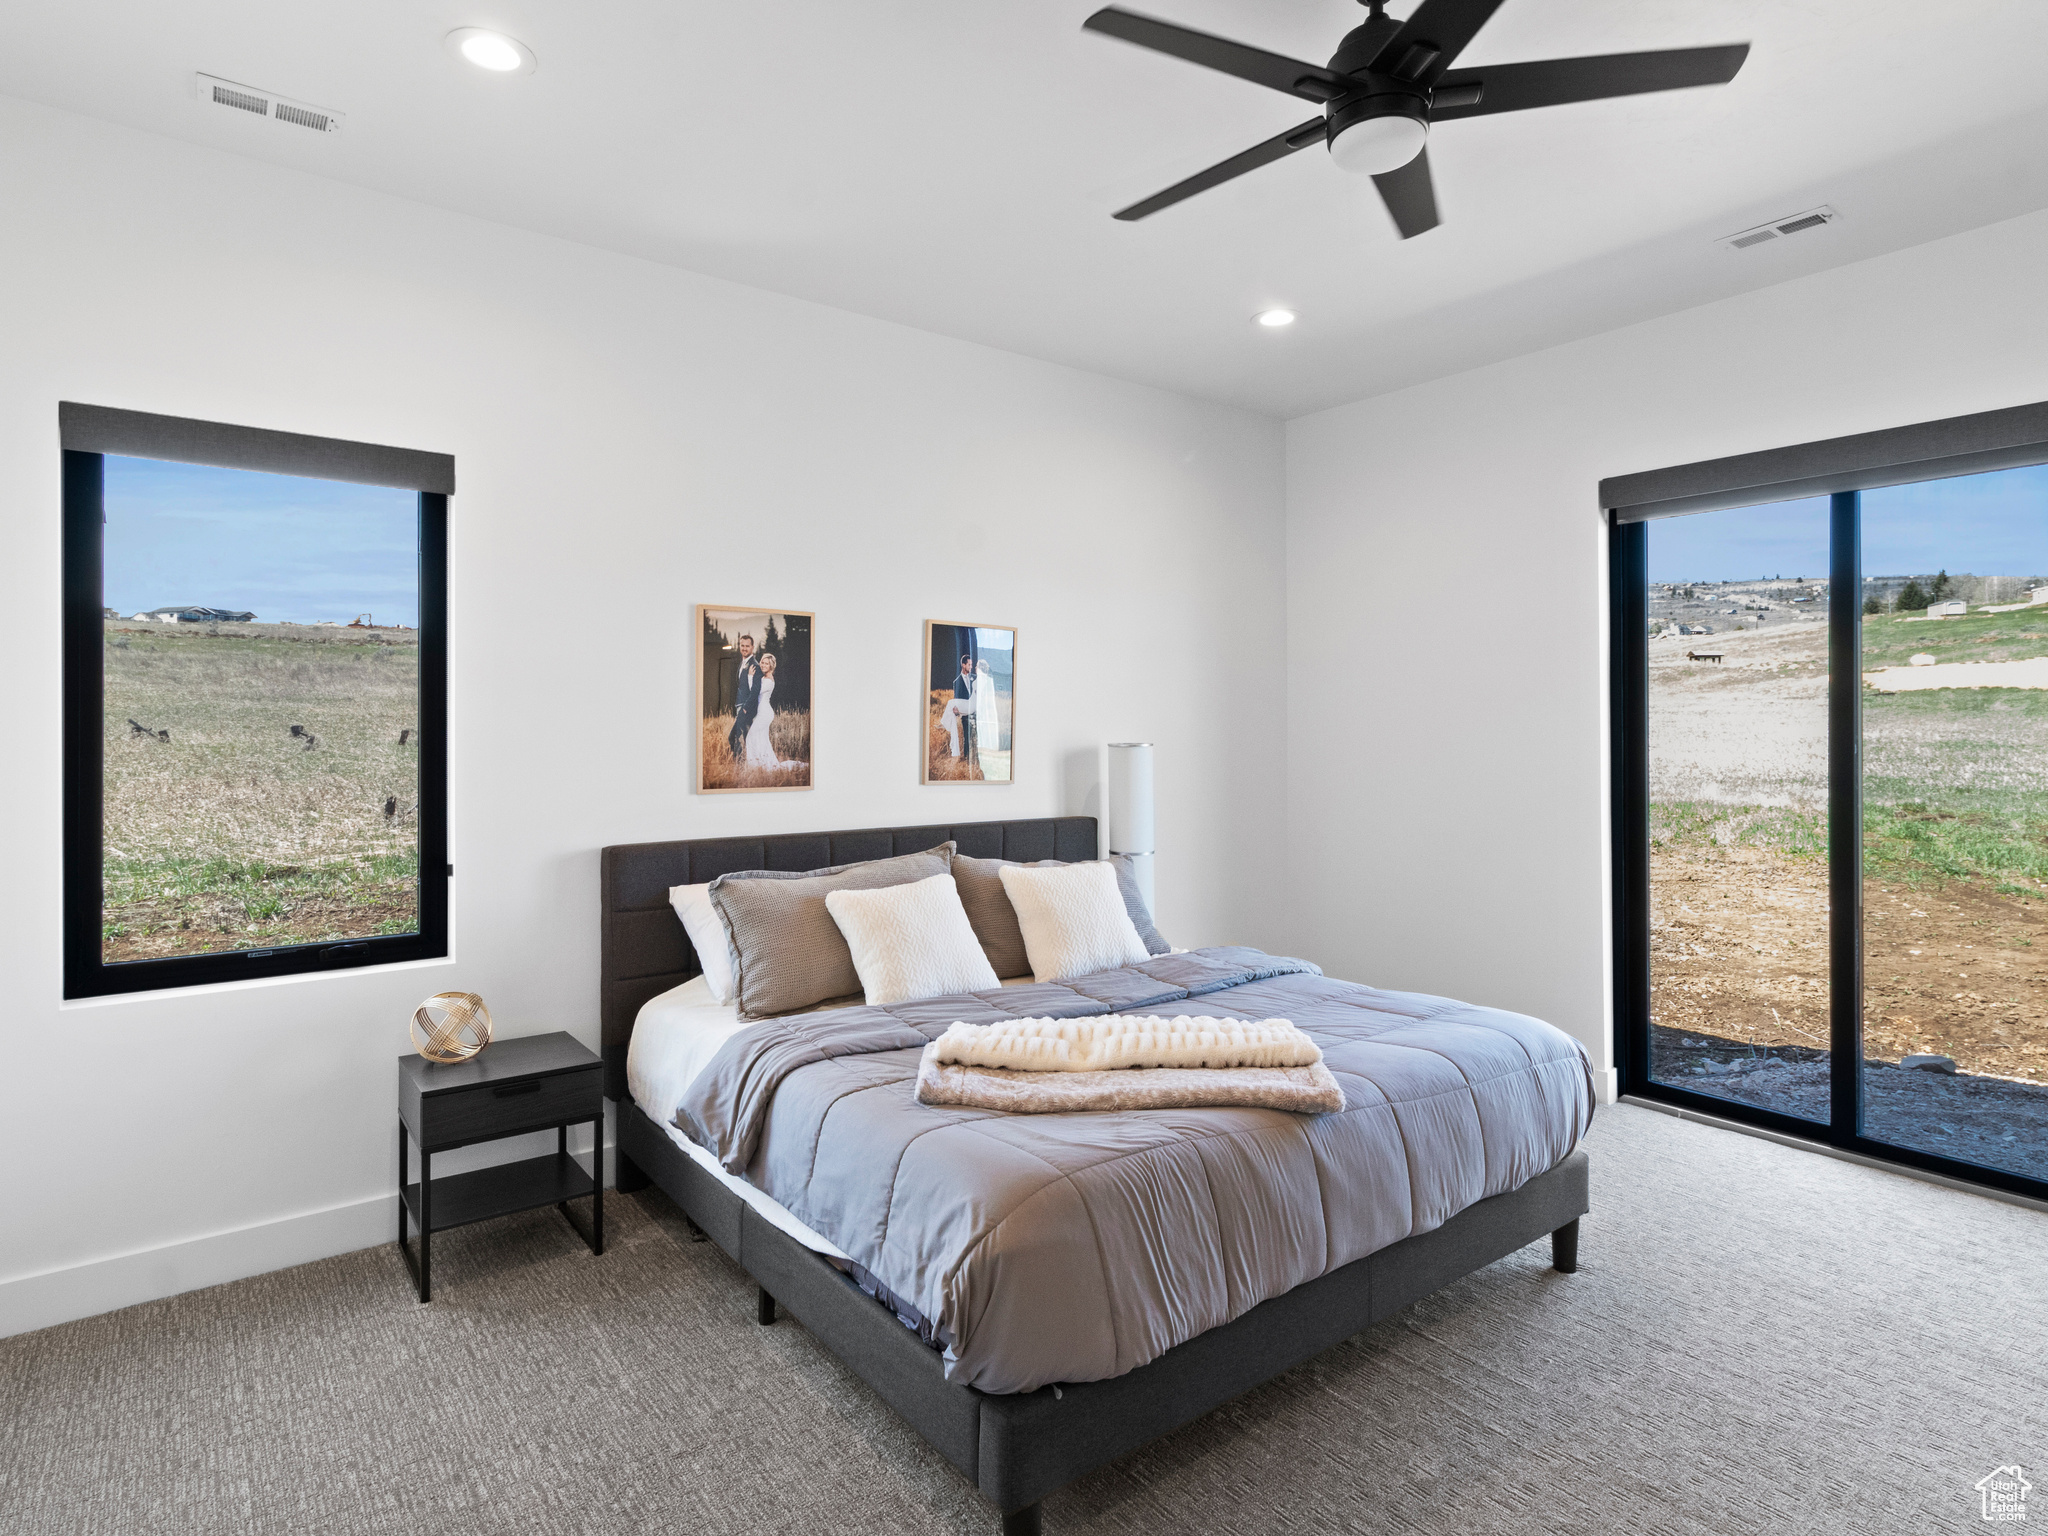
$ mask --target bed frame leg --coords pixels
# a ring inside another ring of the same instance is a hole
[[[635,1163],[622,1152],[614,1148],[614,1185],[616,1192],[623,1194],[636,1192],[647,1187],[651,1181],[648,1175]]]
[[[1578,1269],[1578,1257],[1580,1218],[1576,1218],[1552,1232],[1553,1268],[1562,1273],[1575,1273]]]
[[[757,1322],[763,1326],[771,1326],[777,1321],[777,1305],[775,1300],[765,1289],[757,1287]]]
[[[1041,1536],[1041,1503],[1036,1501],[1020,1509],[1002,1515],[1002,1536]]]

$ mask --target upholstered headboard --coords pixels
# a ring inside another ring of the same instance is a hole
[[[604,848],[601,861],[601,1022],[606,1095],[618,1101],[626,1098],[625,1057],[636,1014],[646,1001],[700,973],[701,966],[667,897],[671,886],[704,883],[732,870],[800,871],[915,852],[952,840],[962,855],[1027,862],[1041,859],[1088,860],[1097,857],[1097,829],[1093,817],[1065,817],[618,845]]]

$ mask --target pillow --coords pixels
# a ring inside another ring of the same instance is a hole
[[[733,1003],[735,989],[734,970],[727,932],[709,897],[710,884],[670,887],[669,897],[697,956],[703,977],[718,1005]]]
[[[949,841],[925,852],[804,872],[750,871],[727,873],[710,882],[709,896],[730,938],[737,1004],[743,1017],[756,1019],[795,1011],[829,999],[863,991],[848,945],[825,904],[828,892],[844,889],[869,889],[906,884],[949,872],[955,845]]]
[[[1063,861],[1049,860],[1026,864],[956,855],[951,866],[964,908],[990,962],[1000,979],[1029,974],[1032,970],[1014,909],[999,877],[1004,867],[1035,869],[1068,867]],[[1136,884],[1127,855],[1113,855],[1108,862],[1114,867],[1127,914],[1150,955],[1169,954],[1171,946],[1158,932]]]
[[[1159,933],[1136,881],[1130,856],[1126,854],[1112,854],[1108,861],[1115,870],[1119,889],[1128,915],[1149,953],[1155,956],[1171,952],[1171,946]]]
[[[824,902],[849,947],[868,1005],[877,1006],[953,994],[996,989],[1001,985],[969,921],[952,875],[940,874],[908,884],[868,890],[841,889],[828,892]]]
[[[1019,865],[999,859],[983,859],[956,855],[951,866],[962,906],[992,968],[1000,979],[1030,974],[1032,968],[1015,911],[1001,881],[1000,872],[1004,867],[1037,868],[1066,867],[1058,860]]]
[[[1149,954],[1125,908],[1113,867],[1102,860],[1051,868],[1004,867],[998,872],[1018,919],[1036,982],[1066,979],[1146,960]]]

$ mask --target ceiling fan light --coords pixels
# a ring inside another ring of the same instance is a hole
[[[1363,118],[1341,130],[1328,141],[1331,159],[1342,169],[1353,174],[1377,176],[1394,171],[1412,162],[1427,145],[1427,124],[1405,114],[1393,113]]]

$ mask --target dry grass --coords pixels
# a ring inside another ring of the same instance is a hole
[[[111,630],[105,645],[105,959],[116,960],[410,932],[416,923],[417,836],[410,810],[419,801],[417,745],[398,745],[399,732],[417,726],[418,647],[408,639],[287,637],[264,625],[217,633]],[[318,739],[311,749],[289,733],[295,723]],[[387,822],[382,807],[395,797],[401,814]],[[137,735],[131,719],[171,739]]]
[[[777,758],[799,762],[801,767],[780,771],[739,765],[733,759],[728,741],[736,718],[729,713],[703,719],[700,742],[701,787],[709,790],[811,787],[809,711],[777,710],[770,724],[770,739]]]
[[[930,690],[928,701],[927,778],[933,781],[981,781],[985,777],[979,768],[966,760],[951,755],[949,734],[942,719],[944,709],[954,696],[949,688]]]

